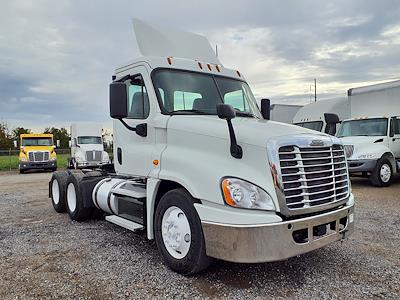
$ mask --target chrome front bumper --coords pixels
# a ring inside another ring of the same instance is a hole
[[[335,241],[343,239],[354,230],[354,206],[346,206],[338,210],[310,217],[277,223],[258,225],[237,225],[214,223],[203,221],[202,226],[205,239],[207,255],[216,258],[228,261],[244,263],[255,263],[284,260],[322,247]],[[325,223],[326,233],[321,235]],[[299,243],[299,236],[301,240]]]

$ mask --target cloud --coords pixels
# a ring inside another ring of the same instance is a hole
[[[346,1],[253,1],[234,4],[230,1],[127,1],[84,1],[60,0],[56,2],[48,0],[17,0],[4,2],[0,11],[0,119],[7,120],[13,126],[39,127],[68,125],[74,121],[96,121],[111,125],[108,115],[108,86],[115,67],[138,56],[138,50],[134,41],[131,18],[138,17],[155,25],[193,31],[208,36],[213,46],[218,45],[220,58],[226,66],[238,69],[246,76],[257,98],[270,97],[274,102],[305,103],[310,100],[310,86],[316,77],[319,98],[345,95],[348,88],[379,81],[398,78],[400,69],[398,58],[400,47],[400,6],[396,0],[381,1],[364,0]]]

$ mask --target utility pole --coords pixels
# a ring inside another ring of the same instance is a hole
[[[316,85],[316,78],[314,78],[314,95],[315,103],[317,100]]]

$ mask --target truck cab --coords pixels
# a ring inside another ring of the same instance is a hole
[[[53,138],[53,134],[21,134],[19,142],[20,147],[19,158],[19,172],[23,173],[28,170],[37,169],[51,170],[54,171],[57,169],[57,158],[55,150],[56,146],[54,145]]]
[[[68,168],[74,169],[87,168],[96,168],[104,164],[110,164],[110,159],[108,153],[104,149],[102,134],[102,128],[101,124],[93,123],[75,123],[71,125],[71,156],[68,161]]]
[[[390,183],[394,174],[400,170],[400,117],[395,116],[391,117],[379,117],[357,118],[343,121],[337,136],[341,139],[345,146],[346,153],[350,174],[361,174],[369,177],[372,183],[376,186],[388,186]]]
[[[337,138],[300,127],[268,120],[270,109],[265,100],[261,104],[261,112],[243,74],[239,71],[222,66],[205,37],[185,32],[164,31],[135,20],[136,37],[143,56],[116,69],[110,85],[110,115],[113,120],[114,154],[115,173],[105,172],[56,172],[49,183],[49,192],[56,212],[67,211],[72,220],[85,221],[100,211],[105,212],[107,221],[134,231],[143,230],[149,240],[154,240],[167,266],[176,272],[186,275],[194,274],[206,268],[214,258],[233,262],[254,263],[282,260],[317,249],[347,236],[354,229],[354,199],[351,189],[342,143]]]

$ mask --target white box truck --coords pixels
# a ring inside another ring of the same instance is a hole
[[[272,104],[270,107],[270,120],[280,122],[291,124],[293,119],[293,118],[299,110],[303,107],[302,105],[282,104]]]
[[[82,221],[104,212],[108,221],[133,231],[143,230],[149,240],[154,240],[167,266],[183,275],[193,274],[206,268],[214,258],[235,262],[254,263],[282,260],[317,249],[346,237],[354,229],[354,198],[351,192],[343,146],[337,138],[299,127],[267,120],[270,108],[266,101],[262,102],[260,112],[250,88],[241,72],[224,67],[217,58],[205,37],[190,33],[158,30],[136,19],[134,25],[139,48],[144,56],[116,69],[110,88],[110,114],[113,119],[115,172],[103,171],[83,172],[79,170],[55,172],[49,183],[49,194],[56,212],[67,212],[72,220]]]
[[[68,160],[68,168],[72,169],[91,168],[96,168],[102,165],[111,163],[108,153],[104,149],[102,134],[102,125],[97,123],[73,123],[70,130],[71,138],[70,142],[71,150],[71,156]]]
[[[346,119],[350,118],[350,111],[349,106],[348,99],[343,97],[344,98],[333,98],[310,103],[300,108],[294,117],[292,123],[296,125],[314,130],[321,132],[329,133],[331,127],[326,121],[324,114],[328,113],[331,114],[336,114],[338,117],[338,123],[334,125],[336,126],[332,132],[334,135],[339,126],[339,122]]]
[[[369,177],[373,185],[381,187],[390,185],[393,175],[400,170],[400,80],[396,81],[373,85],[350,89],[348,92],[348,99],[350,107],[351,119],[343,121],[337,136],[342,140],[345,145],[346,153],[348,160],[349,170],[351,174],[356,175],[360,174]]]

